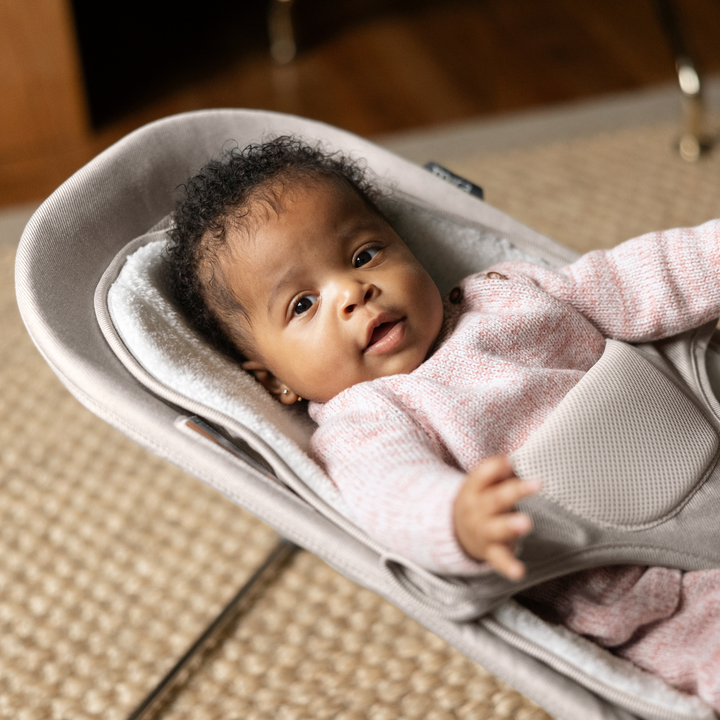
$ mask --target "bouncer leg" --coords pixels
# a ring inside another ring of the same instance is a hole
[[[206,655],[215,647],[225,631],[245,606],[243,602],[261,582],[272,577],[299,548],[289,541],[282,539],[269,554],[263,563],[240,589],[215,619],[204,631],[175,665],[129,716],[127,720],[149,720],[167,703],[198,668]]]

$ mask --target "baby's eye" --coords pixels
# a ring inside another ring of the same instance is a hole
[[[317,296],[304,296],[295,303],[293,307],[293,316],[301,315],[311,308],[317,300]]]
[[[355,258],[354,263],[354,267],[358,268],[366,264],[372,260],[378,252],[378,248],[369,248],[360,252]]]

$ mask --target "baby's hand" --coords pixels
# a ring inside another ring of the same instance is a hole
[[[526,514],[514,512],[516,501],[541,489],[540,481],[525,481],[517,478],[509,461],[504,456],[497,456],[483,461],[467,476],[454,502],[454,517],[455,531],[460,544],[470,556],[485,561],[496,570],[512,580],[518,580],[524,575],[525,567],[513,554],[516,540],[531,529],[531,520]]]

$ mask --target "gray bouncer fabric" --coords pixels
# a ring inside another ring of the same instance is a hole
[[[258,111],[218,110],[177,115],[139,129],[100,155],[61,186],[34,215],[23,236],[17,257],[16,278],[19,307],[33,340],[67,388],[90,410],[154,453],[194,475],[354,581],[378,593],[559,718],[675,720],[716,717],[711,709],[570,632],[544,623],[509,599],[479,618],[478,605],[466,601],[465,586],[418,571],[398,572],[395,559],[352,524],[352,511],[305,452],[312,425],[302,413],[281,408],[238,368],[204,351],[164,296],[158,265],[176,188],[230,142],[241,147],[274,135],[293,134],[365,160],[381,186],[394,190],[385,212],[445,293],[460,278],[505,258],[522,258],[556,266],[574,260],[575,254],[418,167],[362,139],[326,125],[286,115]],[[717,434],[706,430],[707,418],[670,385],[663,389],[699,428],[699,474],[718,454]],[[608,527],[621,529],[634,523],[652,525],[645,506],[635,512],[624,500],[606,519]],[[630,373],[647,373],[656,358],[610,344],[606,355],[626,363]],[[581,518],[609,512],[600,500],[572,495],[554,497]],[[230,438],[234,445],[197,433],[196,415]],[[534,471],[544,456],[531,448],[515,461]],[[156,347],[169,347],[170,359],[181,360],[169,369]],[[674,509],[676,502],[650,509],[658,519]],[[693,487],[679,487],[675,495],[692,496]],[[561,472],[575,473],[572,461]]]

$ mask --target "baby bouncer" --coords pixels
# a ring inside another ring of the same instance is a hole
[[[141,128],[100,155],[61,186],[34,215],[23,236],[17,257],[16,278],[19,307],[33,340],[64,384],[86,407],[150,451],[194,475],[271,526],[292,543],[313,552],[345,576],[382,596],[560,719],[712,720],[717,715],[707,706],[563,628],[544,622],[511,599],[513,587],[493,573],[468,580],[435,576],[390,553],[351,522],[353,515],[326,475],[305,453],[313,425],[300,408],[279,406],[249,375],[208,348],[189,328],[165,291],[161,256],[176,188],[230,142],[241,147],[269,136],[292,134],[366,160],[379,184],[393,189],[383,209],[444,294],[462,277],[504,259],[519,259],[559,266],[574,260],[574,253],[484,203],[459,183],[451,183],[358,137],[323,124],[276,113],[239,110],[214,110],[177,115]],[[694,423],[700,476],[705,477],[716,466],[718,445],[714,424],[671,384],[660,389],[681,413],[680,423]],[[690,568],[713,566],[706,556],[684,565],[684,558],[662,551],[662,537],[649,536],[646,561]],[[559,572],[536,570],[530,561],[527,582],[536,582]],[[693,487],[679,489],[670,504],[691,503]],[[609,510],[609,537],[622,522]],[[532,473],[538,454],[520,457]],[[636,559],[621,552],[616,561]],[[667,507],[650,508],[660,517]],[[599,556],[589,564],[609,564]],[[545,510],[538,505],[535,521]]]

